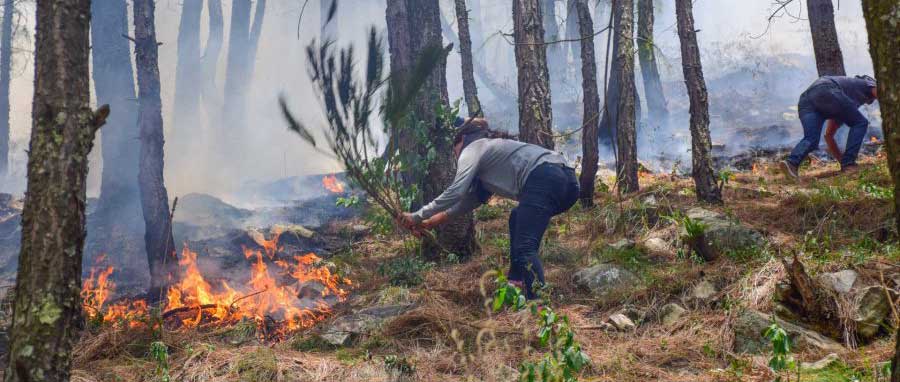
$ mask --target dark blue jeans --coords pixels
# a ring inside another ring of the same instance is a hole
[[[846,145],[841,162],[842,167],[854,165],[867,131],[869,122],[858,109],[858,105],[845,94],[838,85],[831,83],[823,83],[811,87],[801,95],[798,105],[798,114],[804,130],[804,137],[795,147],[788,158],[790,163],[798,167],[812,151],[818,149],[824,122],[828,119],[835,119],[850,127]]]
[[[523,282],[527,299],[535,299],[534,284],[535,278],[541,286],[544,282],[544,272],[539,256],[539,248],[544,234],[551,218],[568,210],[577,201],[579,193],[579,185],[573,169],[556,164],[545,163],[534,169],[528,177],[519,197],[519,205],[511,211],[509,220],[510,240],[510,266],[508,280]]]

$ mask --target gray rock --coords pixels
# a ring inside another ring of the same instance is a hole
[[[644,320],[646,313],[644,310],[639,309],[635,307],[628,307],[621,309],[618,313],[624,315],[634,322],[636,325],[640,325]]]
[[[716,256],[720,256],[731,252],[751,249],[764,246],[766,242],[762,234],[755,230],[742,224],[731,221],[725,216],[721,214],[701,208],[694,208],[687,211],[686,215],[692,219],[698,221],[706,226],[705,237],[711,250],[714,251]],[[687,234],[682,231],[682,235]]]
[[[358,225],[353,225],[351,228],[352,233],[356,235],[365,235],[369,233],[370,232],[370,228],[368,226],[360,224],[356,224]]]
[[[811,363],[803,362],[801,364],[801,370],[808,370],[812,371],[825,369],[833,363],[839,360],[838,354],[831,353],[819,360]]]
[[[595,295],[599,296],[603,296],[607,295],[611,292],[625,288],[636,284],[639,280],[635,275],[628,271],[615,265],[603,263],[587,268],[582,269],[575,273],[573,277],[575,284],[590,291]]]
[[[870,286],[859,291],[859,297],[857,307],[857,313],[854,319],[857,327],[857,334],[863,339],[869,339],[877,335],[881,326],[890,313],[890,306],[886,296],[884,290],[881,286]]]
[[[771,351],[771,344],[763,337],[763,333],[772,323],[772,316],[755,310],[746,310],[740,314],[732,325],[734,332],[734,351],[740,353],[749,353],[762,354]],[[840,353],[844,350],[843,346],[835,341],[816,332],[786,321],[776,317],[775,322],[785,330],[790,338],[791,342],[798,351],[812,350],[816,351]]]
[[[652,237],[642,242],[640,246],[643,252],[649,255],[657,257],[674,257],[676,252],[675,248],[662,238]]]
[[[661,308],[660,313],[660,321],[665,325],[670,325],[674,323],[682,317],[687,311],[686,309],[677,304],[673,303],[669,303]]]
[[[609,321],[615,328],[621,331],[633,331],[636,327],[636,325],[630,318],[623,314],[618,313],[610,316]]]
[[[841,270],[843,271],[822,274],[818,277],[820,282],[826,287],[839,294],[846,294],[851,290],[858,277],[857,271],[851,270]]]
[[[635,248],[635,241],[628,239],[622,239],[612,243],[608,244],[607,247],[612,250],[619,251],[627,250]]]
[[[715,285],[705,279],[692,288],[689,300],[694,301],[707,302],[713,298],[718,292],[718,290]]]
[[[402,314],[414,308],[412,304],[405,305],[393,305],[368,308],[359,311],[353,314],[340,317],[333,322],[322,333],[321,338],[330,344],[336,346],[348,346],[358,337],[364,335],[370,335],[379,329],[385,322]]]

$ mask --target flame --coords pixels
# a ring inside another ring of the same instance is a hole
[[[322,181],[324,188],[333,193],[342,193],[345,191],[344,184],[337,179],[335,175],[330,175],[323,177]]]
[[[756,175],[760,174],[761,172],[761,167],[758,163],[754,162],[751,165],[751,174]]]
[[[181,278],[168,288],[162,311],[167,312],[183,327],[197,327],[202,323],[229,324],[244,320],[253,320],[259,326],[268,328],[273,321],[277,323],[274,335],[280,336],[299,329],[307,328],[326,318],[331,309],[325,298],[332,297],[337,301],[345,300],[349,292],[343,288],[353,285],[351,281],[333,273],[328,267],[321,265],[322,260],[314,254],[295,255],[289,260],[275,258],[280,230],[274,230],[272,239],[266,240],[263,234],[251,235],[261,249],[243,249],[245,258],[251,261],[249,265],[249,281],[235,288],[224,281],[213,283],[205,278],[197,262],[198,255],[185,246],[180,256]],[[100,270],[92,269],[90,276],[84,283],[82,294],[85,310],[91,318],[102,318],[102,322],[125,322],[132,327],[143,324],[140,318],[146,317],[149,310],[145,300],[125,300],[109,306],[104,306],[115,290],[115,284],[110,278],[115,269],[111,266]],[[301,291],[304,286],[317,284],[322,288],[311,288],[319,295],[301,296]]]

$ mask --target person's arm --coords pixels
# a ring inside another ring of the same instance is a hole
[[[457,171],[453,183],[439,196],[416,212],[408,216],[413,222],[418,224],[440,212],[445,211],[463,200],[467,195],[477,173],[479,154],[472,150],[464,150],[460,156],[457,166]]]
[[[439,212],[421,223],[421,227],[425,229],[430,229],[440,225],[451,219],[469,212],[480,206],[482,204],[476,193],[469,191],[462,200],[445,211]]]
[[[826,123],[826,130],[824,138],[829,152],[833,157],[836,161],[840,162],[842,158],[842,154],[834,138],[837,131],[840,127],[841,123],[834,119],[829,119]]]

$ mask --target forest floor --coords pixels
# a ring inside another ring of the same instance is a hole
[[[837,163],[815,162],[802,170],[803,182],[786,181],[773,163],[764,159],[748,172],[735,172],[724,188],[725,205],[713,206],[697,203],[690,177],[642,174],[642,192],[624,197],[600,192],[594,209],[576,208],[552,221],[542,251],[548,283],[547,297],[556,313],[566,315],[578,341],[592,362],[578,375],[581,381],[767,381],[777,377],[767,366],[771,347],[752,355],[736,351],[736,322],[744,311],[774,312],[777,284],[787,278],[779,257],[797,254],[812,275],[849,269],[858,272],[860,279],[896,290],[900,277],[900,249],[893,226],[891,181],[882,157],[865,157],[857,174],[839,174]],[[351,298],[336,307],[333,317],[278,343],[257,340],[252,326],[168,332],[162,337],[169,350],[164,361],[150,349],[150,332],[138,329],[93,328],[84,334],[75,352],[73,381],[161,381],[166,374],[174,381],[516,381],[521,362],[540,359],[544,353],[536,338],[537,321],[529,312],[493,311],[489,304],[495,287],[493,271],[506,268],[508,248],[507,218],[512,202],[495,201],[475,213],[481,253],[463,261],[453,258],[431,263],[414,256],[415,241],[398,233],[368,236],[327,259],[345,270],[355,283]],[[694,207],[705,207],[762,234],[767,244],[730,252],[710,262],[685,254],[678,241],[678,218]],[[880,381],[883,365],[894,352],[890,329],[883,328],[875,339],[853,350],[843,347],[834,352],[837,359],[823,367],[801,370],[800,381]],[[406,307],[337,347],[324,338],[332,326],[367,309],[396,306]],[[630,282],[600,295],[579,287],[572,275],[595,264],[610,264],[637,276]],[[605,324],[609,316],[623,310],[637,312],[636,327],[617,331]],[[818,361],[832,351],[798,346],[792,355],[801,361]],[[668,303],[679,303],[686,311],[663,322],[660,311]],[[647,238],[659,238],[671,247],[646,249]],[[712,292],[697,297],[697,285],[713,285]],[[888,322],[898,320],[896,299]],[[636,245],[618,243],[622,238],[634,241]]]

